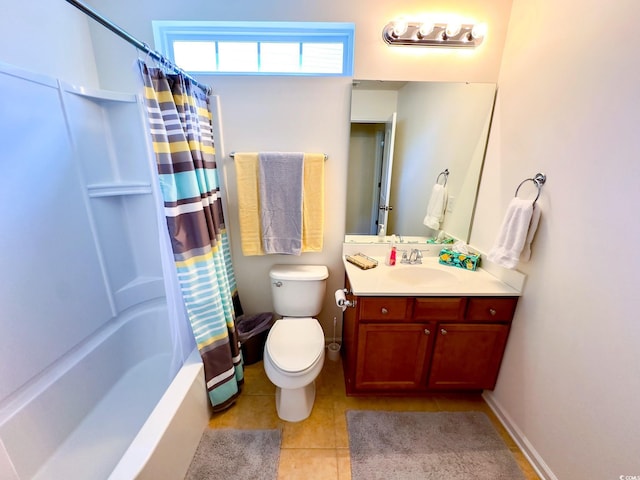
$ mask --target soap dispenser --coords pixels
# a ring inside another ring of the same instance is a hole
[[[384,242],[385,240],[385,233],[386,235],[385,229],[385,225],[383,224],[379,224],[378,237],[378,242]]]

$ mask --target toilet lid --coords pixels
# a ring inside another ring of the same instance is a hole
[[[270,359],[279,369],[289,372],[298,372],[306,369],[313,365],[323,351],[324,345],[324,333],[317,319],[309,318],[285,318],[275,322],[268,335],[266,345]]]

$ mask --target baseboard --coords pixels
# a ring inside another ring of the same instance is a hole
[[[541,479],[546,480],[558,480],[558,479],[532,445],[523,433],[504,410],[491,391],[484,391],[482,395],[484,399],[498,419],[502,424],[513,439]]]

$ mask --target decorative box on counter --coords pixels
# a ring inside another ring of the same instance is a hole
[[[451,244],[456,243],[454,239],[450,237],[447,237],[439,241],[437,238],[431,238],[427,239],[426,243],[431,244]]]
[[[439,258],[439,263],[444,265],[453,266],[464,269],[474,271],[476,270],[480,262],[480,254],[475,252],[470,251],[466,253],[457,252],[451,249],[444,248],[440,251]]]

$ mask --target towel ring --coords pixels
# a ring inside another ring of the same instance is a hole
[[[449,172],[449,171],[450,170],[446,169],[440,173],[437,178],[436,183],[439,183],[440,177],[444,175],[444,184],[442,184],[442,186],[446,186],[448,178]]]
[[[537,189],[537,194],[533,202],[534,205],[538,199],[540,195],[542,186],[546,181],[546,175],[541,173],[537,173],[533,178],[528,178],[522,181],[518,186],[515,192],[515,196],[517,198],[520,187],[525,183],[529,181],[533,182]]]

